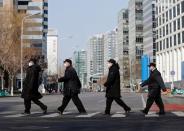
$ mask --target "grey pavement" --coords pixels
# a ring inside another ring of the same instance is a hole
[[[48,105],[48,114],[43,115],[39,107],[33,104],[32,107],[32,114],[28,116],[20,114],[24,111],[23,100],[19,97],[10,97],[0,98],[0,131],[31,131],[35,130],[46,131],[73,131],[71,130],[80,131],[104,131],[102,130],[111,131],[158,131],[184,131],[184,127],[183,123],[184,119],[184,111],[179,111],[167,112],[166,116],[160,116],[155,113],[157,112],[151,112],[146,116],[142,114],[139,110],[143,109],[145,102],[145,96],[141,94],[131,93],[122,93],[122,99],[132,108],[132,112],[128,114],[125,114],[123,109],[118,105],[114,102],[112,106],[112,114],[109,116],[104,116],[103,114],[105,106],[105,93],[95,93],[81,93],[80,96],[81,99],[88,112],[87,114],[79,114],[76,108],[71,101],[65,111],[64,115],[59,115],[56,110],[62,101],[62,95],[47,95],[43,97],[42,102]],[[164,102],[170,101],[174,101],[183,102],[183,99],[177,98],[170,98],[164,97]]]

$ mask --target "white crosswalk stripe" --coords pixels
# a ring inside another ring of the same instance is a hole
[[[40,116],[43,118],[52,118],[57,117],[61,114],[57,113],[52,113],[52,114]]]
[[[16,118],[21,117],[28,116],[41,113],[42,112],[33,112],[29,115],[30,114],[19,114],[21,113],[17,114],[14,114],[5,116],[5,117],[10,118]]]
[[[96,113],[92,113],[81,115],[76,116],[76,117],[81,118],[89,118],[94,116],[100,113],[101,112],[94,112]]]
[[[45,115],[42,114],[42,112],[33,112],[29,115],[17,113],[18,114],[14,113],[16,114],[10,114],[9,112],[6,114],[0,114],[2,116],[6,118],[15,118],[28,117],[26,116],[30,117],[34,117],[47,118],[55,118],[60,116],[60,114],[58,113],[49,113]],[[65,112],[61,115],[62,117],[60,118],[68,118],[66,117],[75,118],[91,118],[93,117],[98,118],[103,117],[103,113],[99,112],[93,112],[85,114],[78,115],[71,112]],[[132,114],[130,113],[127,117],[125,113],[121,112],[117,112],[108,117],[115,118],[125,118],[130,116],[133,117],[140,116],[140,113],[132,113]],[[184,112],[180,111],[176,111],[174,112],[170,112],[166,113],[166,115],[164,116],[171,117],[175,116],[178,117],[184,117]],[[148,115],[145,115],[146,118],[152,118],[161,117],[155,112],[149,112]]]
[[[174,112],[172,113],[179,117],[184,117],[184,112]]]
[[[157,115],[156,112],[150,112],[146,115],[144,116],[147,117],[159,117],[158,113]]]
[[[40,116],[43,118],[52,118],[60,116],[60,114],[58,113],[51,113],[51,114]],[[71,114],[71,112],[63,112],[63,115]]]

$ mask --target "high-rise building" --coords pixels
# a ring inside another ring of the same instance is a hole
[[[156,34],[155,30],[156,26],[155,13],[156,10],[155,5],[156,0],[143,0],[143,25],[144,25],[143,29],[143,33],[144,39],[143,40],[144,50],[143,48],[144,52],[144,55],[147,55],[150,60],[150,62],[156,62]]]
[[[157,28],[156,26],[157,38],[156,43],[157,47],[156,60],[157,66],[161,73],[165,81],[166,82],[179,81],[184,80],[184,69],[182,68],[184,64],[184,1],[182,0],[174,0],[166,1],[156,0],[156,12]]]
[[[79,77],[82,84],[82,87],[85,88],[87,87],[87,52],[85,50],[81,50],[79,51],[75,51],[73,55],[73,63]]]
[[[143,4],[143,0],[129,0],[129,8],[128,6],[129,14],[129,52],[130,70],[130,86],[132,87],[134,86],[140,81],[141,77],[141,57],[143,54]]]
[[[26,21],[25,19],[23,37],[24,46],[26,47],[35,48],[39,50],[40,52],[40,54],[44,55],[46,58],[47,52],[47,41],[48,23],[48,0],[16,0],[16,7],[17,11],[21,13],[25,13],[27,15],[35,14],[40,13],[39,15],[36,15],[29,18],[28,17]]]
[[[59,53],[59,49],[60,47],[58,41],[58,34],[57,30],[53,29],[48,29],[47,42],[47,53],[48,69],[48,75],[56,75],[58,74],[59,62],[60,58],[58,57],[60,57]]]
[[[107,62],[109,59],[113,59],[115,58],[116,46],[116,41],[117,29],[113,29],[115,30],[104,33],[104,74],[108,74],[108,71]]]
[[[103,77],[104,71],[104,35],[102,34],[98,34],[94,36],[89,39],[88,45],[87,62],[88,62],[87,69],[88,80],[90,81],[93,80],[98,80],[102,75]]]
[[[121,87],[125,87],[129,86],[129,78],[130,80],[129,71],[129,30],[128,13],[128,9],[123,9],[119,11],[118,16],[118,20],[117,33],[117,37],[116,54],[116,59],[117,59],[120,66],[121,82]]]

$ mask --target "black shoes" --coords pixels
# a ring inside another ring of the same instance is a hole
[[[161,115],[163,115],[161,116],[165,115],[165,112],[159,112],[155,114]]]
[[[43,108],[43,114],[47,114],[47,105],[44,110]]]
[[[142,113],[146,115],[149,113],[144,110],[141,110]]]
[[[25,115],[30,115],[32,113],[28,112],[25,112],[21,114]]]
[[[130,113],[131,109],[132,108],[127,108],[125,111],[125,113]]]
[[[159,115],[165,115],[165,114],[164,110],[163,112],[159,112],[155,114]],[[146,115],[149,113],[144,110],[141,110],[142,113]]]

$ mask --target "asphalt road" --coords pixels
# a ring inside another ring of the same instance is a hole
[[[78,131],[100,131],[104,130],[109,131],[155,131],[184,131],[184,110],[180,110],[168,111],[165,116],[158,116],[153,109],[146,117],[138,111],[144,108],[145,103],[146,95],[139,94],[133,93],[123,93],[122,98],[132,109],[131,113],[126,115],[123,109],[114,102],[112,106],[112,116],[104,116],[103,114],[105,106],[105,93],[81,93],[80,97],[88,112],[88,114],[80,115],[72,102],[70,102],[66,110],[64,115],[60,116],[56,111],[57,107],[61,104],[62,96],[60,95],[49,95],[45,96],[42,100],[48,107],[48,114],[44,116],[41,112],[40,108],[33,104],[32,107],[32,113],[29,117],[21,114],[24,110],[23,101],[20,97],[12,97],[0,98],[0,131],[32,131],[36,130],[37,131],[41,130],[48,131],[69,131],[73,130]],[[175,104],[184,105],[183,98],[170,98],[164,97],[164,104]]]

